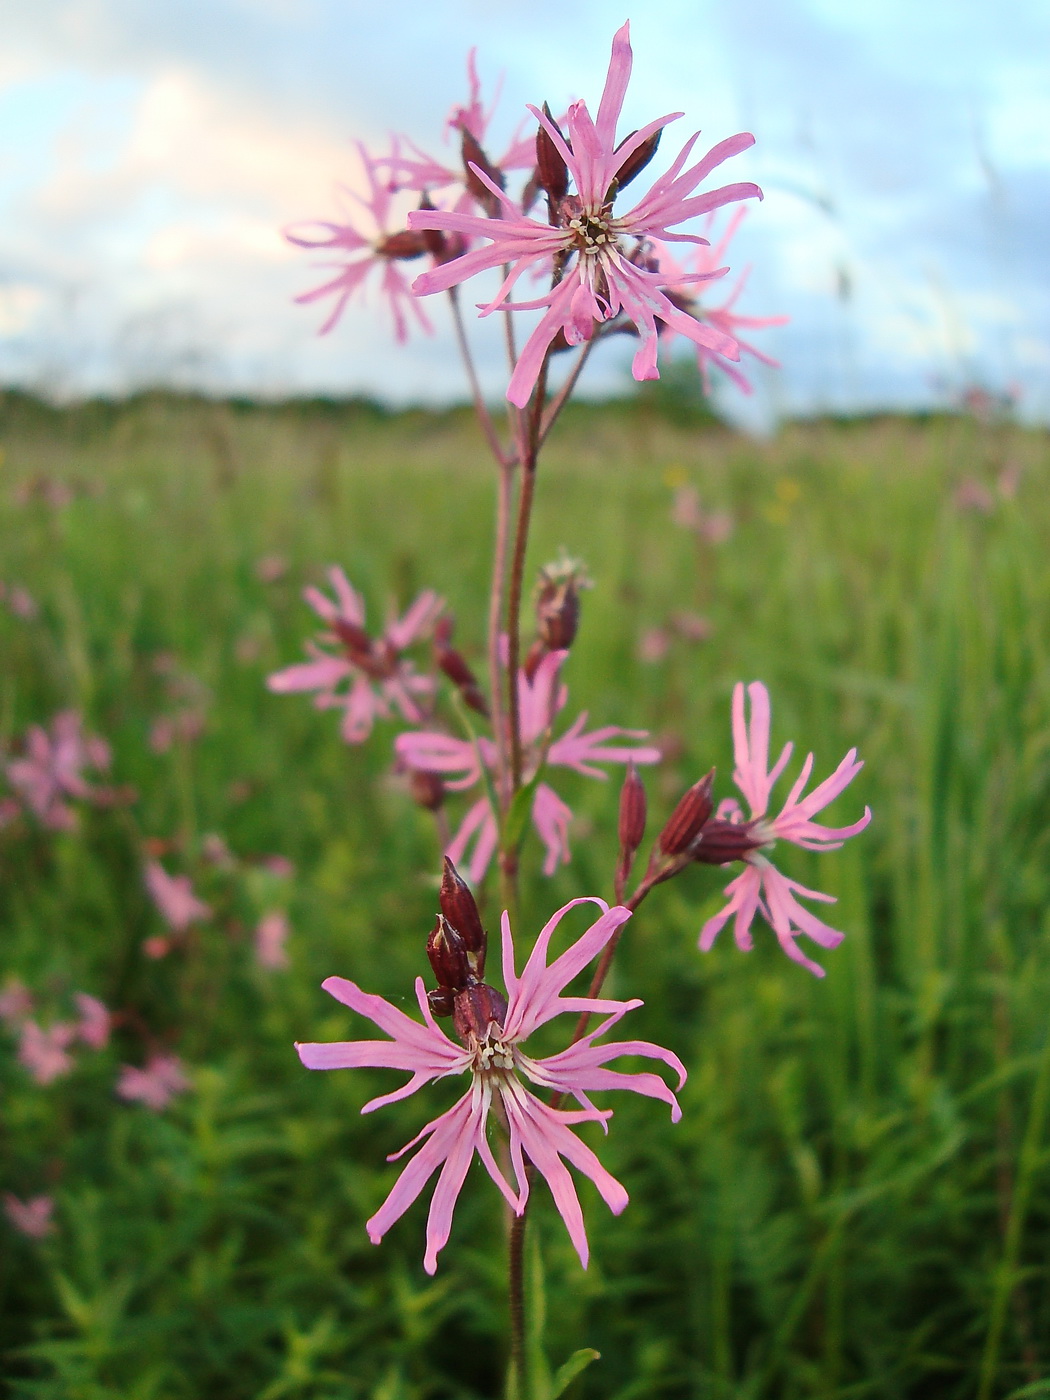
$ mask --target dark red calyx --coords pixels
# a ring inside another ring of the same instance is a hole
[[[471,195],[486,211],[491,217],[497,217],[501,207],[500,200],[479,177],[473,166],[482,171],[498,189],[503,190],[506,184],[502,171],[489,160],[483,149],[469,130],[464,127],[461,131],[461,148],[466,187]]]
[[[712,790],[715,773],[713,769],[689,789],[680,800],[659,836],[658,845],[662,853],[669,856],[679,855],[689,848],[710,816],[713,809]]]
[[[502,1032],[507,1013],[507,1002],[500,992],[486,984],[480,983],[458,992],[455,997],[453,1011],[454,1027],[465,1044],[472,1038],[480,1042],[488,1039],[490,1027],[494,1024]]]
[[[425,231],[405,230],[387,236],[376,245],[376,253],[381,257],[391,260],[413,260],[425,255],[429,251]]]
[[[644,836],[647,814],[647,803],[644,785],[632,760],[628,765],[626,776],[621,790],[619,810],[619,840],[622,853],[632,855],[638,849]]]
[[[622,162],[614,178],[613,188],[610,192],[608,198],[613,198],[615,192],[620,191],[648,165],[656,154],[663,130],[654,133],[642,143]],[[616,149],[620,150],[637,134],[632,131]]]
[[[537,166],[535,180],[547,195],[551,210],[555,209],[568,192],[569,176],[567,164],[547,130],[542,124],[537,128],[536,145]],[[552,125],[556,125],[548,105],[544,103],[543,114]]]
[[[451,989],[443,987],[427,991],[427,998],[431,1011],[435,1017],[447,1017],[453,1014],[455,998],[455,994]]]
[[[724,819],[715,818],[706,822],[701,829],[691,851],[692,858],[701,863],[721,865],[744,859],[750,851],[761,848],[766,843],[753,835],[753,824],[732,822]]]
[[[457,992],[475,984],[478,980],[473,969],[473,961],[461,934],[449,924],[443,915],[439,915],[437,922],[427,941],[427,955],[440,987]]]

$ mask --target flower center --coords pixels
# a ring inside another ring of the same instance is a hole
[[[596,214],[581,212],[570,220],[567,226],[577,250],[581,255],[598,256],[610,245],[616,242],[615,236],[604,213]]]
[[[483,1040],[471,1035],[473,1058],[472,1069],[474,1073],[484,1075],[504,1075],[506,1071],[515,1069],[514,1049],[512,1042],[505,1040],[497,1023],[491,1022]]]

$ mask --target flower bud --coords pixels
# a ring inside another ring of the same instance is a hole
[[[435,1017],[447,1017],[453,1014],[455,994],[451,989],[443,987],[427,991],[427,998],[431,1011]]]
[[[536,614],[539,639],[548,651],[568,649],[576,638],[580,614],[580,592],[591,585],[582,564],[564,556],[560,561],[540,569],[536,597]]]
[[[457,933],[462,940],[472,972],[478,979],[483,975],[487,944],[487,937],[473,894],[449,858],[445,857],[443,874],[439,894],[439,902],[442,916]]]
[[[499,217],[501,205],[499,200],[478,176],[473,166],[479,168],[501,191],[506,186],[502,171],[491,163],[477,140],[467,128],[463,127],[461,131],[461,148],[466,187],[471,196],[482,206],[490,217]]]
[[[547,194],[551,211],[555,208],[568,192],[568,168],[564,159],[547,130],[541,125],[537,128],[536,145],[537,166],[535,178],[538,184]],[[543,113],[552,124],[554,119],[546,102],[543,107]]]
[[[433,812],[439,810],[443,805],[445,797],[444,783],[438,774],[418,769],[411,769],[409,779],[409,785],[412,798],[420,808]]]
[[[429,250],[425,232],[406,229],[385,237],[377,244],[375,250],[378,256],[392,260],[413,260],[422,256]]]
[[[455,997],[453,1015],[455,1029],[464,1042],[468,1044],[471,1037],[482,1042],[488,1038],[489,1028],[494,1022],[501,1032],[507,1013],[507,1001],[497,990],[485,984],[477,984],[458,992]]]
[[[658,838],[658,845],[661,852],[668,856],[680,855],[690,846],[713,811],[713,803],[711,795],[715,772],[713,768],[707,775],[691,787],[681,798]]]
[[[628,764],[626,776],[621,790],[619,809],[619,840],[622,853],[632,855],[638,849],[644,836],[647,812],[646,795],[644,785],[637,772],[635,764],[632,759]]]
[[[475,983],[476,979],[472,968],[465,941],[457,930],[449,924],[443,915],[439,915],[437,922],[427,941],[427,954],[440,988],[450,989],[457,992]]]
[[[488,705],[477,679],[463,655],[456,649],[441,641],[435,640],[434,649],[434,659],[438,667],[456,686],[466,704],[477,712],[487,717],[489,713]]]
[[[620,191],[643,170],[653,160],[659,145],[662,131],[656,131],[626,158],[617,171],[612,187],[607,198],[613,198],[616,192]],[[622,141],[616,149],[621,149],[636,135],[633,131]]]
[[[701,863],[721,865],[744,859],[751,850],[758,849],[765,843],[753,836],[753,824],[728,821],[718,817],[706,822],[702,827],[691,851],[692,858]]]
[[[359,658],[370,658],[372,650],[372,639],[363,628],[342,618],[332,619],[331,627],[338,638],[346,646],[351,660],[357,662]]]

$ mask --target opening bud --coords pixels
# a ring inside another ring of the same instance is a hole
[[[710,816],[713,809],[712,790],[715,773],[714,769],[690,788],[681,798],[658,838],[659,849],[666,856],[680,855],[689,848]]]
[[[582,563],[565,555],[555,563],[542,568],[539,573],[536,595],[536,615],[539,640],[548,651],[568,649],[576,638],[580,615],[580,591],[592,586]]]
[[[421,231],[404,230],[387,236],[378,243],[375,250],[378,256],[391,260],[413,260],[422,256],[429,251],[426,233]]]
[[[494,1023],[502,1033],[507,1011],[507,1001],[497,990],[485,984],[478,984],[456,993],[453,1010],[454,1026],[461,1039],[469,1045],[471,1038],[483,1043],[489,1036],[489,1029]]]
[[[435,1017],[447,1017],[453,1014],[455,998],[455,993],[449,988],[437,988],[427,992],[427,999],[431,1010]]]
[[[439,915],[438,920],[428,939],[426,951],[440,988],[458,992],[477,982],[465,942],[459,932],[451,926],[443,915]]]
[[[714,818],[704,824],[691,852],[692,858],[701,863],[721,865],[744,859],[749,852],[759,848],[765,843],[753,835],[753,825]]]
[[[419,807],[434,812],[441,808],[445,799],[445,789],[443,781],[438,774],[416,769],[412,769],[409,776],[409,785],[412,798]]]
[[[439,894],[441,916],[460,938],[473,976],[478,979],[483,975],[487,946],[487,935],[482,923],[475,899],[469,887],[459,874],[451,860],[446,856]],[[450,986],[457,985],[453,983],[444,983]]]

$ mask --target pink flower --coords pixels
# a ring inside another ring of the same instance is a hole
[[[645,739],[648,732],[605,726],[585,734],[586,712],[582,713],[564,734],[552,741],[550,733],[554,719],[567,703],[567,688],[558,682],[559,671],[569,652],[561,650],[548,653],[540,662],[531,681],[523,670],[519,671],[519,711],[522,742],[527,754],[523,778],[530,782],[545,761],[547,768],[568,767],[586,776],[604,779],[608,776],[594,764],[611,762],[648,764],[660,761],[659,748],[639,745],[610,745],[610,738]],[[395,741],[395,751],[409,768],[442,775],[449,790],[463,790],[481,783],[483,775],[479,759],[492,774],[496,768],[496,745],[484,737],[474,744],[433,730],[403,733]],[[446,854],[458,866],[473,841],[469,872],[475,884],[482,878],[499,841],[496,817],[486,793],[468,811]],[[538,783],[532,805],[532,821],[547,851],[543,871],[548,875],[570,859],[567,834],[572,812],[547,783]]]
[[[327,570],[335,601],[311,586],[304,590],[304,598],[328,626],[316,643],[306,644],[313,660],[280,670],[268,677],[269,690],[279,693],[318,691],[315,703],[319,708],[343,708],[342,736],[349,743],[359,743],[368,738],[376,718],[389,718],[393,705],[409,723],[418,723],[424,718],[414,696],[430,696],[435,686],[430,678],[418,675],[401,653],[430,632],[445,603],[430,589],[422,593],[401,618],[392,620],[378,639],[364,631],[365,605],[338,566]],[[338,690],[344,681],[351,682],[347,691]],[[324,649],[338,646],[340,654]]]
[[[22,1027],[18,1055],[19,1062],[28,1070],[37,1084],[46,1085],[73,1070],[75,1062],[66,1049],[77,1036],[77,1027],[69,1023],[56,1023],[44,1031],[35,1020],[27,1020]]]
[[[81,774],[84,768],[106,769],[110,762],[110,747],[100,738],[82,733],[80,715],[73,711],[64,711],[55,716],[48,731],[37,725],[31,726],[26,735],[24,757],[8,764],[6,769],[8,780],[24,802],[44,825],[52,829],[70,829],[75,823],[75,813],[64,799],[68,797],[105,802],[110,796],[109,791],[90,787]]]
[[[774,818],[767,818],[770,791],[791,757],[793,744],[786,744],[771,771],[767,771],[770,724],[770,704],[767,688],[757,681],[747,688],[751,704],[750,724],[745,724],[744,685],[738,683],[734,690],[732,711],[735,763],[734,780],[749,804],[750,816],[746,821],[737,803],[730,798],[719,807],[718,818],[743,826],[747,841],[761,843],[742,854],[746,869],[726,887],[727,905],[703,925],[698,946],[708,952],[722,926],[733,916],[735,942],[744,952],[753,947],[750,926],[758,910],[772,927],[785,954],[820,978],[825,970],[805,956],[795,941],[801,932],[826,949],[839,945],[845,934],[828,926],[797,901],[795,895],[830,903],[835,897],[808,889],[780,873],[763,853],[781,839],[810,850],[836,850],[848,838],[862,831],[872,819],[868,807],[859,821],[842,828],[828,828],[811,819],[847,788],[863,765],[852,748],[833,773],[803,799],[801,795],[812,773],[813,755],[809,753],[780,813]]]
[[[662,289],[669,283],[648,254],[648,240],[655,238],[703,243],[699,236],[669,232],[671,227],[739,199],[762,196],[755,184],[734,184],[699,196],[692,191],[723,161],[754,144],[746,132],[723,141],[692,167],[684,169],[699,133],[690,138],[668,170],[628,212],[614,216],[613,205],[620,182],[630,178],[630,161],[653,151],[660,130],[681,113],[660,117],[616,144],[616,128],[631,71],[632,54],[627,23],[614,36],[610,66],[596,121],[583,101],[572,104],[567,115],[568,139],[540,110],[530,107],[575,182],[575,193],[557,200],[555,225],[527,218],[476,165],[474,175],[502,205],[503,218],[490,219],[454,211],[417,210],[408,216],[411,230],[445,230],[489,241],[489,246],[471,251],[416,278],[412,288],[420,296],[447,289],[484,270],[510,265],[510,270],[494,300],[482,310],[487,315],[504,305],[517,310],[545,309],[545,314],[525,345],[510,381],[506,397],[522,408],[528,401],[549,348],[560,332],[571,346],[590,339],[596,326],[622,313],[635,325],[641,341],[632,365],[635,379],[657,378],[657,320],[717,354],[733,359],[740,357],[733,338],[686,315]],[[533,301],[511,303],[506,299],[522,274],[552,261],[565,272],[548,293]],[[721,273],[690,274],[691,284]]]
[[[295,298],[299,304],[308,304],[333,294],[336,298],[335,306],[321,328],[320,334],[327,334],[338,323],[349,297],[360,289],[374,268],[381,268],[381,288],[393,317],[397,342],[405,343],[409,331],[404,307],[409,307],[424,332],[432,334],[432,325],[411,294],[408,282],[397,263],[424,256],[427,250],[427,240],[418,233],[406,231],[389,232],[393,190],[389,181],[378,177],[379,167],[398,164],[399,149],[395,141],[390,158],[371,158],[360,142],[357,146],[370,189],[370,197],[362,198],[351,191],[345,192],[367,212],[377,232],[367,237],[351,225],[322,221],[291,226],[283,234],[289,243],[309,249],[329,249],[338,254],[342,261],[330,265],[340,269],[337,276],[318,287]]]
[[[54,1200],[45,1194],[23,1201],[9,1192],[5,1192],[3,1198],[4,1211],[12,1226],[20,1233],[29,1238],[39,1240],[55,1232],[55,1226],[52,1217],[54,1206]]]
[[[191,879],[187,875],[170,876],[157,861],[151,861],[146,864],[145,880],[148,891],[160,913],[173,931],[179,934],[184,933],[193,922],[211,918],[211,908],[194,896]]]
[[[693,293],[695,274],[701,274],[705,279],[715,275],[731,241],[747,211],[741,207],[733,213],[721,237],[715,245],[695,248],[690,259],[679,266],[665,247],[658,249],[660,268],[668,274],[669,295],[684,313],[710,325],[735,341],[740,351],[771,367],[779,368],[779,363],[739,337],[738,331],[763,328],[786,324],[790,318],[786,316],[760,317],[739,315],[733,308],[746,287],[750,269],[744,270],[723,302],[718,307],[708,307]],[[746,394],[752,393],[752,385],[743,373],[728,358],[698,341],[696,345],[698,365],[703,381],[705,393],[710,393],[710,366],[716,365]],[[705,231],[710,231],[715,217],[712,213],[707,219]],[[670,326],[667,341],[679,330],[680,326]]]
[[[161,1112],[173,1097],[189,1088],[190,1083],[178,1058],[172,1055],[152,1055],[144,1068],[123,1065],[115,1093],[124,1100],[141,1102],[154,1111]]]
[[[76,1035],[84,1043],[97,1050],[105,1047],[109,1039],[111,1024],[111,1017],[109,1011],[99,999],[84,993],[77,993],[74,998],[80,1015],[76,1028]]]
[[[255,931],[255,954],[257,962],[264,967],[272,969],[281,969],[288,966],[289,959],[285,944],[290,931],[287,915],[282,910],[273,910],[264,915],[257,925]]]
[[[380,1067],[408,1071],[412,1077],[399,1089],[369,1101],[362,1113],[405,1098],[432,1080],[464,1072],[471,1074],[470,1087],[451,1109],[434,1119],[390,1161],[419,1146],[381,1207],[367,1223],[369,1238],[376,1244],[418,1197],[439,1166],[442,1170],[430,1206],[424,1269],[434,1274],[438,1254],[449,1237],[454,1207],[475,1152],[516,1214],[523,1213],[529,1192],[525,1155],[545,1178],[583,1265],[587,1267],[588,1247],[580,1204],[563,1158],[589,1177],[614,1213],[620,1213],[629,1201],[626,1191],[570,1129],[579,1122],[606,1122],[612,1112],[595,1108],[588,1094],[608,1088],[625,1088],[670,1104],[674,1122],[681,1116],[677,1101],[662,1079],[653,1073],[627,1074],[603,1068],[609,1060],[628,1054],[661,1060],[678,1072],[680,1088],[686,1072],[673,1053],[644,1041],[595,1044],[629,1010],[642,1004],[561,995],[572,979],[598,955],[631,913],[595,899],[575,900],[558,911],[542,930],[520,978],[516,975],[513,944],[508,915],[502,919],[503,971],[508,998],[481,984],[456,995],[455,1021],[464,1044],[453,1042],[434,1021],[421,978],[416,980],[416,993],[423,1025],[379,996],[367,994],[345,978],[331,977],[322,984],[331,995],[376,1023],[391,1039],[296,1045],[302,1062],[310,1069]],[[528,1057],[521,1045],[534,1030],[562,1012],[605,1014],[604,1022],[565,1051],[545,1059]],[[569,908],[585,902],[598,904],[603,914],[568,950],[547,966],[550,937]],[[509,1131],[509,1154],[518,1190],[505,1181],[487,1137],[489,1110],[497,1097]],[[548,1106],[527,1088],[522,1077],[545,1090],[575,1096],[582,1109],[568,1112]]]

